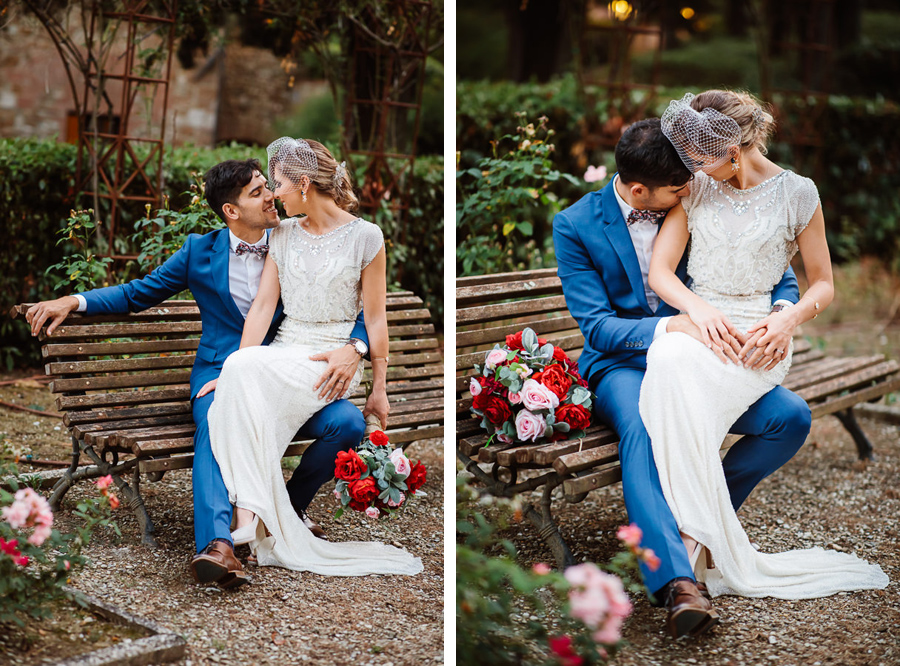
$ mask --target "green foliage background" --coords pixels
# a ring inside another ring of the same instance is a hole
[[[824,136],[831,137],[822,159],[815,159],[810,149],[793,148],[776,135],[769,152],[775,161],[815,180],[822,202],[833,261],[842,262],[868,255],[882,259],[895,270],[900,270],[900,106],[889,100],[831,96],[819,124]],[[603,99],[598,92],[587,87],[587,95],[580,95],[574,76],[564,75],[544,84],[517,84],[509,82],[460,82],[457,86],[457,123],[458,173],[478,167],[482,160],[492,156],[492,141],[514,134],[519,123],[516,112],[525,112],[529,118],[548,117],[547,126],[555,132],[552,168],[582,179],[583,187],[570,187],[562,182],[555,194],[572,202],[597,186],[583,182],[583,175],[588,165],[606,166],[611,175],[615,170],[612,150],[592,147],[589,128],[601,125],[611,118],[602,103],[590,108],[585,98]],[[662,89],[647,113],[659,115],[671,99],[680,98],[687,88]],[[491,271],[457,252],[458,274],[477,274]],[[550,241],[550,225],[535,225],[531,240],[536,248],[545,248]],[[811,113],[809,106],[801,105],[788,110],[795,119]],[[498,243],[504,242],[502,224],[495,223],[491,232]],[[546,264],[553,256],[535,252],[535,267]],[[523,208],[519,216],[526,219],[531,211]],[[533,187],[541,187],[536,178]]]
[[[66,262],[78,249],[71,243],[55,244],[59,232],[66,227],[71,210],[88,206],[91,202],[74,200],[76,147],[50,139],[7,139],[0,141],[0,214],[7,241],[0,248],[0,306],[4,315],[0,319],[0,367],[39,364],[39,346],[30,336],[23,321],[10,319],[5,314],[13,304],[57,297],[73,291],[64,288],[54,291],[53,286],[67,277],[60,268],[45,274],[49,267]],[[388,246],[389,267],[388,284],[415,292],[425,300],[440,329],[443,321],[443,159],[437,155],[418,158],[408,188],[413,198],[406,224],[416,231],[406,235],[406,244],[395,243],[400,222],[380,212],[375,221],[383,227]],[[191,205],[191,185],[213,165],[228,159],[266,158],[261,149],[234,144],[213,149],[186,146],[177,148],[168,147],[163,162],[165,191],[171,211],[179,211]],[[134,227],[140,220],[122,223],[120,237],[114,242],[116,246],[140,247],[148,235],[156,234],[154,225],[143,225],[136,237]],[[144,273],[136,263],[117,267],[111,276],[112,284],[138,277]]]

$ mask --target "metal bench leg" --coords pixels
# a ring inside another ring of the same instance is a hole
[[[575,563],[573,554],[563,539],[553,518],[551,510],[552,494],[554,489],[560,484],[562,479],[548,482],[544,487],[540,505],[541,510],[539,513],[532,505],[528,504],[525,514],[537,529],[544,540],[551,550],[560,571],[564,570]]]
[[[851,407],[847,409],[835,412],[835,416],[837,417],[856,443],[860,460],[875,460],[872,445],[858,423]]]
[[[72,438],[72,461],[69,467],[64,474],[53,486],[49,500],[50,507],[53,512],[58,512],[61,501],[70,488],[74,485],[74,478],[80,459],[80,447],[79,440],[73,436]]]
[[[139,468],[137,459],[118,465],[112,465],[101,458],[91,446],[85,446],[81,450],[96,463],[97,476],[111,474],[116,485],[124,501],[134,513],[142,534],[142,544],[152,548],[157,548],[158,544],[152,535],[155,529],[146,509],[139,491]],[[133,466],[133,479],[135,484],[136,491],[122,478],[121,474]]]

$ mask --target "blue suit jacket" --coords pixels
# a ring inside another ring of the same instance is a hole
[[[185,290],[190,290],[199,307],[202,324],[202,334],[190,379],[191,395],[192,399],[205,383],[218,377],[225,359],[239,348],[245,320],[231,295],[229,287],[229,234],[226,227],[203,235],[191,234],[181,248],[162,265],[148,275],[125,284],[84,292],[88,315],[135,312],[154,306]],[[283,306],[279,303],[263,345],[271,342],[283,315]],[[368,342],[362,311],[351,335]]]
[[[602,190],[588,194],[573,205],[557,214],[553,221],[553,235],[559,275],[568,308],[577,321],[586,341],[579,362],[580,373],[594,386],[599,377],[614,368],[626,366],[646,369],[646,353],[660,318],[679,314],[676,309],[661,300],[656,312],[651,310],[647,302],[637,255],[613,190],[614,177]],[[781,299],[798,302],[799,290],[793,270],[789,268],[773,291],[772,301]],[[676,269],[676,274],[687,284],[687,251]]]

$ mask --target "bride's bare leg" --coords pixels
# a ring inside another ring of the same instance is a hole
[[[252,522],[255,516],[255,513],[247,509],[236,507],[235,512],[236,530],[248,525]]]

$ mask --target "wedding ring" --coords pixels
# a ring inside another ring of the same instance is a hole
[[[781,349],[777,349],[777,353],[779,354],[783,354],[783,350]]]

